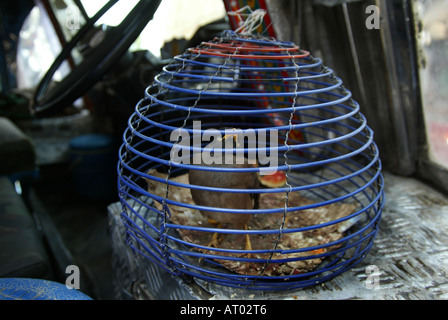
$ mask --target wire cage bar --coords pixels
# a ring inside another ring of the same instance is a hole
[[[222,36],[187,50],[169,63],[146,90],[128,121],[119,153],[118,172],[118,189],[127,244],[137,255],[149,260],[173,275],[226,286],[262,290],[285,290],[301,288],[324,282],[352,268],[364,258],[372,246],[380,220],[384,199],[380,157],[370,129],[357,103],[333,70],[323,65],[322,61],[294,44],[260,36],[244,35],[227,30]],[[193,185],[187,178],[192,169],[212,173],[255,173],[261,184],[256,188]],[[192,190],[236,196],[247,193],[259,196],[259,207],[206,206],[193,202],[191,195]],[[206,154],[214,160],[213,154],[238,154],[256,161],[254,165],[236,168],[194,162],[194,156]],[[234,215],[250,215],[251,219],[246,228],[213,224],[200,213],[205,210]],[[229,133],[243,136],[239,144],[229,149],[210,144]],[[222,239],[219,246],[211,246],[209,242],[215,233]],[[280,184],[263,184],[282,172]],[[248,238],[253,242],[250,250],[243,245]]]

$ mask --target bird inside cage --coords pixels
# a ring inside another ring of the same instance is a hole
[[[264,277],[274,276],[268,281],[278,288],[286,281],[297,282],[311,274],[317,275],[328,266],[339,270],[340,262],[352,261],[352,249],[363,255],[365,251],[361,244],[364,230],[375,228],[381,207],[372,206],[374,202],[381,199],[381,179],[375,184],[380,166],[373,146],[369,148],[371,133],[365,125],[364,117],[356,116],[359,106],[350,100],[351,92],[340,89],[342,82],[331,69],[323,68],[321,62],[293,44],[235,34],[227,34],[223,37],[187,51],[157,79],[151,90],[146,90],[148,100],[137,106],[136,117],[144,126],[131,122],[129,145],[124,148],[131,156],[123,155],[122,168],[135,168],[134,159],[141,157],[145,163],[133,170],[146,173],[121,180],[132,192],[137,189],[135,180],[148,182],[148,191],[142,194],[151,216],[143,222],[157,232],[157,238],[148,237],[144,250],[177,271],[220,283],[224,279],[238,284],[265,285]],[[217,135],[211,134],[212,141],[203,138],[210,128],[220,128]],[[238,146],[238,129],[249,139]],[[128,231],[141,241],[141,231],[131,227]],[[265,169],[286,170],[270,175],[263,175]],[[256,133],[256,144],[250,144],[249,131]],[[273,164],[260,158],[260,154],[278,161]],[[357,156],[372,164],[366,168]],[[203,124],[203,129],[194,127],[197,122]],[[250,152],[256,152],[255,162]],[[233,272],[245,277],[233,277]],[[233,86],[220,86],[229,82]]]
[[[221,229],[228,229],[247,230],[253,215],[251,211],[260,208],[260,196],[262,191],[256,192],[263,188],[272,188],[285,186],[286,180],[286,175],[283,171],[269,172],[271,174],[259,174],[258,170],[244,171],[245,168],[257,168],[259,164],[256,157],[246,156],[240,150],[245,150],[242,130],[226,127],[224,135],[200,150],[204,152],[193,153],[190,162],[192,166],[188,173],[173,177],[153,169],[149,170],[148,174],[161,180],[167,182],[166,179],[190,186],[190,188],[180,187],[176,185],[167,186],[166,183],[159,182],[152,179],[146,179],[148,184],[148,191],[162,198],[197,205],[192,208],[173,205],[164,206],[163,201],[155,203],[160,211],[168,210],[167,215],[175,217],[186,216],[193,217],[197,208],[201,208],[200,213],[203,219],[211,226]],[[213,233],[207,246],[218,248],[226,234]],[[245,233],[245,250],[253,250],[249,235]],[[232,209],[248,211],[236,213],[223,212],[219,209]],[[213,155],[213,160],[206,159],[209,152],[218,154]],[[235,189],[247,189],[249,192],[236,192]],[[207,167],[205,171],[198,167]],[[206,207],[216,208],[207,210]],[[212,188],[219,189],[213,191]]]
[[[246,189],[255,190],[260,188],[260,184],[257,171],[223,171],[219,169],[228,168],[240,169],[244,168],[257,167],[257,163],[252,163],[243,155],[236,154],[232,151],[239,147],[238,138],[237,134],[227,134],[217,142],[217,148],[227,150],[220,153],[221,160],[216,163],[210,163],[204,160],[203,154],[197,152],[193,156],[193,163],[210,168],[213,166],[214,170],[209,170],[189,169],[189,183],[194,186],[227,189],[226,191],[215,191],[191,188],[192,198],[196,205],[203,207],[211,207],[229,209],[234,209],[251,210],[259,208],[259,193],[237,193],[228,191],[234,189]],[[252,215],[251,213],[231,213],[204,209],[200,210],[201,214],[208,219],[209,223],[218,227],[216,228],[246,229]],[[214,233],[209,244],[210,247],[218,248],[220,240],[218,233]],[[252,250],[250,238],[246,233],[246,239],[245,250]],[[226,156],[226,152],[232,153]]]

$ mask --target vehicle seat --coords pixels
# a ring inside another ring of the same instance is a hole
[[[0,117],[0,277],[11,277],[48,278],[51,273],[51,265],[45,247],[44,241],[37,228],[35,222],[22,197],[16,191],[13,181],[25,173],[35,170],[35,154],[32,142],[14,123],[7,118]]]

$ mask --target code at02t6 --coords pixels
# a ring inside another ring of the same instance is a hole
[[[222,314],[227,315],[264,315],[268,312],[267,311],[266,305],[250,304],[229,304],[231,305],[226,305],[224,309],[222,310],[216,310],[222,312]]]

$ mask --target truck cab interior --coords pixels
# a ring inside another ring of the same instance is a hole
[[[0,280],[23,279],[45,280],[60,284],[75,283],[78,290],[95,300],[179,299],[206,299],[221,297],[189,283],[181,285],[167,274],[150,269],[139,260],[130,258],[120,237],[119,201],[117,189],[117,170],[118,154],[130,116],[157,74],[177,55],[234,28],[229,10],[233,2],[257,8],[266,8],[277,39],[298,44],[329,65],[352,92],[373,131],[381,159],[384,178],[385,203],[376,239],[371,251],[358,267],[324,284],[292,292],[280,292],[258,296],[258,292],[239,292],[239,298],[306,299],[442,300],[448,298],[447,280],[448,264],[448,109],[446,102],[448,79],[448,4],[442,0],[305,0],[213,1],[169,0],[111,1],[55,0],[0,0]],[[377,266],[380,288],[374,291],[367,286],[367,266]],[[0,299],[14,297],[20,284],[12,289],[0,281]],[[235,293],[224,290],[219,293],[225,298],[235,298]],[[73,269],[80,275],[73,283]],[[68,300],[74,290],[67,290]]]

